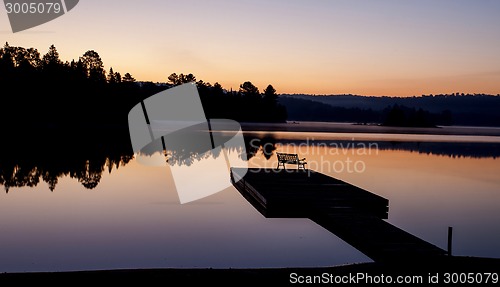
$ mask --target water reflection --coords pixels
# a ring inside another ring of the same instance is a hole
[[[25,149],[19,148],[3,149],[3,154],[0,154],[0,183],[7,193],[13,187],[35,187],[41,182],[45,182],[51,191],[55,190],[60,178],[68,176],[77,180],[87,189],[93,189],[99,184],[104,172],[110,173],[121,166],[125,166],[134,158],[126,134],[120,133],[117,140],[113,139],[96,146],[95,142],[77,141],[71,148],[54,145],[45,153],[41,151],[34,154],[27,153]],[[407,151],[422,154],[446,156],[453,158],[490,158],[497,159],[500,155],[500,143],[484,142],[479,143],[467,142],[421,142],[387,141],[335,140],[335,134],[330,135],[332,139],[323,139],[317,140],[305,138],[300,139],[277,136],[272,133],[245,133],[244,140],[247,160],[261,156],[267,160],[272,159],[276,150],[283,146],[290,146],[301,147],[309,149],[305,153],[311,153],[311,148],[318,147],[327,147],[338,152],[343,152],[361,147],[367,147],[390,151]],[[167,150],[167,157],[170,164],[184,165],[189,166],[195,162],[203,159],[204,154],[188,152],[181,148]],[[242,147],[234,147],[229,146],[227,150],[240,155],[243,151]],[[222,143],[227,136],[222,131],[217,137]],[[217,157],[221,156],[221,152],[214,152],[210,156]]]
[[[60,178],[67,176],[78,180],[86,189],[94,189],[99,183],[105,171],[111,173],[113,170],[125,165],[134,157],[130,154],[118,155],[114,154],[101,157],[96,157],[88,159],[75,157],[69,158],[54,157],[45,159],[26,159],[4,158],[0,161],[0,184],[4,186],[6,192],[9,192],[10,188],[15,187],[35,187],[41,182],[47,183],[51,191],[55,190]]]
[[[293,139],[272,137],[272,135],[266,135],[265,141],[256,138],[248,141],[256,145],[250,147],[251,153],[254,154],[260,152],[268,159],[272,156],[273,152],[281,146],[294,146],[299,150],[303,149],[305,154],[316,148],[327,147],[344,153],[348,150],[353,149],[374,149],[392,151],[403,151],[414,152],[422,154],[445,156],[453,158],[491,158],[495,159],[500,157],[500,143],[490,142],[421,142],[405,141],[403,137],[400,141],[387,141],[375,140],[371,141],[359,140],[335,140],[334,133],[330,139]]]
[[[87,189],[94,189],[100,183],[103,173],[107,172],[110,174],[121,166],[127,165],[134,157],[127,137],[121,132],[116,138],[110,137],[105,139],[100,143],[85,141],[73,141],[70,147],[56,140],[45,142],[42,146],[46,153],[39,152],[32,154],[28,153],[29,146],[15,146],[5,147],[3,154],[0,154],[0,183],[7,193],[14,187],[35,187],[42,182],[46,183],[51,191],[55,191],[60,178],[68,176],[76,180]],[[208,156],[218,157],[222,156],[221,150],[215,150],[210,154],[203,154],[179,147],[175,149],[166,149],[166,160],[172,165],[179,165],[190,166],[195,162],[203,160]],[[271,158],[275,149],[275,141],[272,136],[268,135],[261,138],[245,137],[246,156],[247,160],[262,153],[267,160]],[[237,146],[231,146],[226,144],[226,148],[229,152],[240,155],[239,158],[245,158],[242,154],[244,148]],[[216,141],[225,142],[231,137],[222,133],[215,136]],[[148,154],[145,148],[145,155],[152,155],[153,153]]]
[[[0,271],[44,271],[131,268],[188,267],[266,267],[329,266],[370,260],[324,229],[307,220],[297,219],[264,219],[233,187],[196,202],[180,206],[172,176],[167,169],[139,165],[127,143],[130,139],[125,131],[122,138],[112,134],[78,130],[73,138],[54,139],[54,133],[37,133],[31,141],[16,142],[9,146],[0,142],[0,174],[3,185],[11,188],[9,194],[0,195],[0,227],[2,231]],[[302,154],[311,163],[325,161],[331,162],[344,160],[349,156],[353,161],[364,160],[367,168],[363,174],[322,170],[328,175],[356,185],[389,199],[391,203],[389,222],[442,248],[446,248],[446,231],[448,226],[454,226],[454,249],[457,255],[500,257],[500,230],[495,223],[500,217],[499,177],[498,146],[456,143],[452,144],[378,141],[379,153],[370,155],[330,155],[333,149],[323,148],[315,154]],[[300,133],[293,139],[286,139],[276,133],[266,132],[257,135],[247,134],[245,138],[250,167],[268,166],[276,168],[274,152],[290,147],[285,141],[305,144],[308,136]],[[344,141],[335,140],[335,133],[326,139],[316,138],[318,143],[352,143],[349,138]],[[91,193],[82,185],[95,186]],[[48,186],[52,182],[55,192],[51,194]],[[27,187],[13,190],[16,185]]]
[[[497,159],[500,155],[500,143],[465,143],[457,142],[458,143],[443,142],[377,142],[378,146],[380,150],[401,151],[407,151],[423,154],[445,156],[453,158],[490,158]]]
[[[356,149],[349,149],[345,154],[328,147],[301,150],[296,144],[290,145],[284,144],[278,147],[280,151],[298,152],[307,159],[309,167],[333,177],[360,187],[388,199],[390,203],[389,222],[441,248],[446,249],[447,226],[454,226],[454,251],[456,255],[491,257],[500,257],[500,230],[496,223],[500,217],[498,206],[500,202],[500,180],[498,176],[500,161],[492,157],[482,158],[444,156],[400,150],[379,150],[370,154],[359,154]],[[276,168],[275,158],[268,161],[261,157],[252,159],[250,167],[261,168]],[[359,162],[363,164],[357,168],[354,164]],[[351,162],[351,167],[345,164]]]
[[[272,134],[266,134],[262,136],[253,136],[249,135],[245,136],[245,140],[247,156],[248,159],[261,155],[268,160],[272,157],[277,148],[277,141]]]
[[[61,178],[68,176],[75,179],[88,189],[94,189],[100,182],[104,171],[110,173],[121,166],[125,166],[133,157],[128,136],[123,129],[104,129],[66,128],[56,127],[58,128],[34,130],[28,135],[23,135],[17,131],[5,131],[4,136],[13,139],[0,142],[0,183],[8,193],[12,187],[35,187],[42,182],[46,183],[51,191],[55,190]]]

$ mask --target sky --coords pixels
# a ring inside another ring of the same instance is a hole
[[[77,59],[89,49],[99,52],[107,71],[111,67],[123,74],[128,72],[141,81],[165,82],[171,73],[192,73],[199,79],[212,83],[219,82],[224,88],[237,90],[241,83],[249,80],[262,90],[271,83],[279,93],[346,94],[404,96],[461,92],[500,94],[500,0],[367,0],[186,0],[182,1],[160,0],[131,1],[127,0],[80,0],[79,4],[67,14],[43,25],[13,34],[5,10],[0,12],[0,37],[12,46],[35,47],[44,55],[51,44],[56,45],[62,60]]]

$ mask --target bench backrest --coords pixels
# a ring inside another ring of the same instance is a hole
[[[277,153],[278,161],[283,162],[298,162],[299,158],[298,159],[298,154],[291,154],[281,153]]]

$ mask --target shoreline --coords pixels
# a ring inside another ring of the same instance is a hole
[[[0,284],[12,286],[22,286],[50,284],[52,286],[67,286],[69,282],[78,282],[82,284],[93,284],[100,282],[112,281],[114,285],[123,284],[127,286],[132,283],[141,286],[165,286],[171,285],[172,281],[183,282],[179,285],[197,285],[206,286],[211,283],[217,286],[259,286],[264,284],[268,286],[288,286],[291,272],[303,276],[317,276],[325,273],[339,275],[346,275],[352,273],[377,273],[383,270],[377,263],[357,263],[346,265],[312,268],[308,267],[304,268],[227,268],[223,269],[211,268],[161,268],[139,269],[121,269],[103,270],[83,271],[49,272],[5,273],[0,273]]]
[[[455,126],[440,126],[436,128],[422,128],[400,127],[394,127],[374,125],[365,125],[350,123],[318,122],[298,122],[276,123],[258,123],[242,122],[240,124],[244,132],[264,131],[289,132],[308,132],[331,133],[361,133],[384,134],[397,134],[440,135],[475,136],[491,136],[495,137],[500,136],[500,128],[494,127],[477,127]]]
[[[500,259],[490,258],[455,256],[450,257],[446,256],[435,260],[422,258],[424,262],[395,262],[391,264],[378,263],[374,262],[356,263],[326,267],[251,268],[168,268],[120,269],[81,271],[0,273],[0,284],[11,286],[43,285],[46,283],[52,286],[67,286],[69,282],[78,282],[82,284],[93,284],[107,280],[112,280],[114,285],[135,283],[150,286],[164,286],[173,281],[180,281],[184,284],[219,284],[235,286],[256,286],[264,284],[268,286],[280,286],[297,285],[298,282],[289,282],[294,278],[301,276],[305,278],[321,277],[325,274],[338,277],[362,274],[373,277],[388,276],[420,276],[425,279],[431,271],[435,274],[441,274],[441,281],[445,272],[486,272],[499,274],[500,266]]]

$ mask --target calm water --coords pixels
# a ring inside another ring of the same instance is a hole
[[[33,181],[38,175],[36,166],[22,175],[22,168],[17,167],[9,169],[0,161],[4,187],[9,184],[8,193],[0,194],[0,271],[45,271],[169,267],[258,267],[327,266],[371,260],[330,233],[306,219],[266,219],[257,211],[232,187],[205,199],[180,206],[168,168],[142,166],[133,159],[119,164],[102,164],[94,175],[89,167],[83,172],[62,173],[55,183],[41,172],[39,182]],[[296,152],[308,159],[309,167],[359,186],[390,200],[389,222],[442,248],[446,248],[447,226],[454,226],[454,253],[460,255],[500,257],[500,182],[499,137],[479,138],[469,137],[465,140],[435,135],[430,141],[410,135],[363,138],[356,134],[333,134],[267,132],[247,134],[249,138],[259,138],[253,142],[255,155],[248,161],[251,167],[276,167],[275,156],[261,152],[281,151]]]

